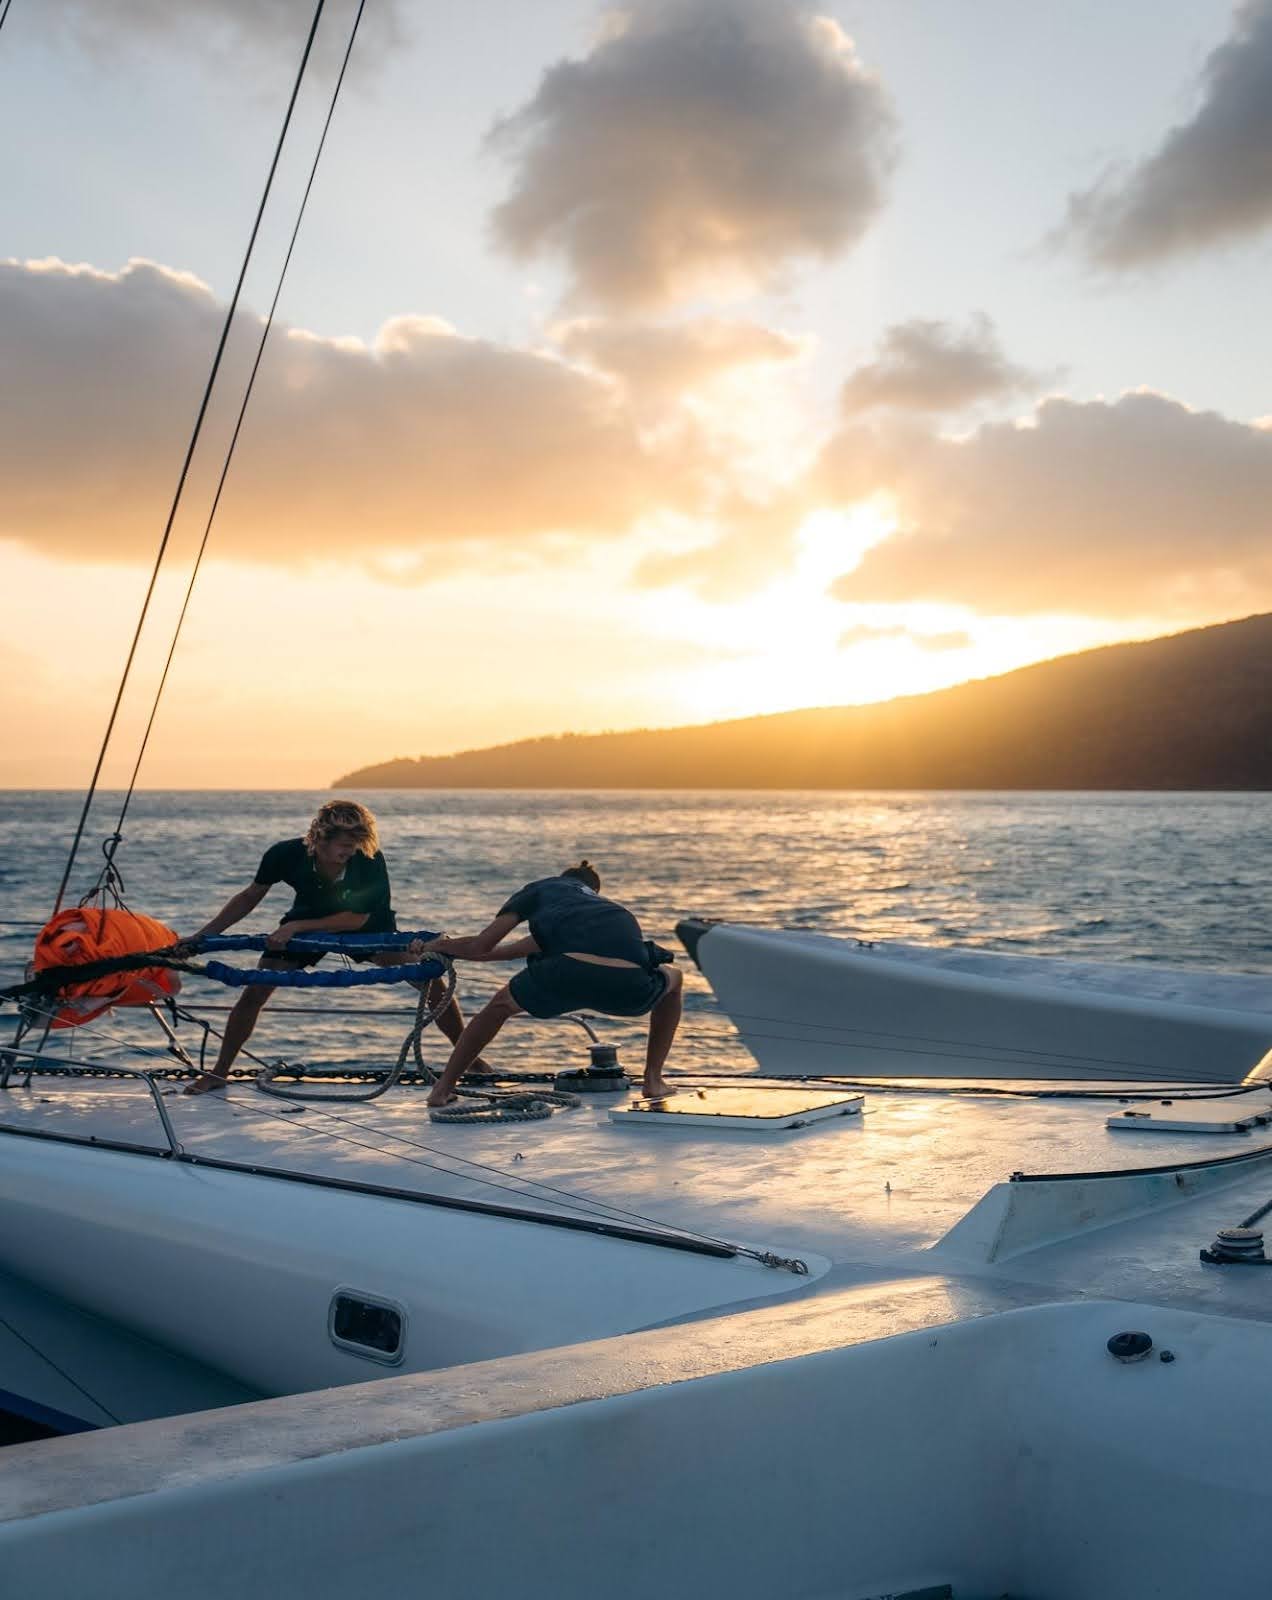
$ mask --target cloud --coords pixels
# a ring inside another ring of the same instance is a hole
[[[883,408],[930,412],[954,411],[981,400],[1031,391],[1041,386],[1042,378],[1007,361],[991,320],[982,313],[974,316],[963,332],[945,322],[919,319],[891,326],[883,335],[877,357],[851,374],[842,391],[843,409],[852,414]]]
[[[664,407],[738,369],[791,364],[804,352],[804,340],[751,322],[704,317],[676,325],[659,325],[584,319],[565,324],[559,334],[560,347],[572,358],[620,379],[629,395],[654,408]]]
[[[794,259],[831,257],[855,243],[878,212],[894,157],[894,121],[886,93],[860,66],[851,42],[834,21],[816,14],[802,0],[643,0],[616,14],[586,57],[559,62],[546,72],[533,99],[494,127],[489,144],[516,162],[512,189],[492,218],[496,241],[519,260],[559,252],[573,274],[573,301],[627,311],[669,305],[701,293],[740,293],[771,284]]]
[[[969,648],[972,642],[970,634],[962,630],[933,633],[916,632],[903,625],[874,626],[867,624],[858,624],[844,631],[839,640],[840,648],[845,650],[861,645],[896,639],[906,639],[919,649],[930,653],[941,653]]]
[[[32,8],[34,24],[57,31],[63,38],[97,56],[113,56],[137,44],[160,43],[182,48],[197,38],[202,49],[210,46],[217,59],[229,55],[241,64],[245,50],[249,57],[294,47],[297,64],[314,12],[313,0],[200,0],[194,5],[175,0],[42,0]],[[359,28],[360,53],[365,57],[368,46],[380,53],[403,38],[404,0],[377,0],[368,6]],[[356,4],[348,3],[328,8],[315,42],[315,54],[325,62],[343,55]]]
[[[894,504],[899,531],[866,552],[855,570],[835,582],[836,597],[860,602],[940,601],[968,605],[985,614],[1065,612],[1105,616],[1187,616],[1252,609],[1272,601],[1272,432],[1210,412],[1198,412],[1159,394],[1135,391],[1111,403],[1047,399],[1024,425],[988,424],[959,441],[916,427],[847,427],[830,446],[806,492],[832,503],[849,503],[882,491]]]
[[[683,437],[657,449],[646,443],[610,382],[555,358],[461,337],[436,318],[403,317],[386,324],[373,347],[275,328],[255,389],[214,537],[215,554],[246,560],[340,559],[379,563],[382,573],[409,581],[466,546],[501,544],[504,560],[524,556],[528,540],[614,538],[661,511],[686,511],[701,494],[701,471]],[[21,376],[0,388],[0,534],[57,556],[132,561],[151,555],[166,512],[225,310],[199,280],[140,260],[117,274],[57,263],[0,263],[0,371]],[[191,513],[207,504],[261,324],[246,314],[232,337],[221,394],[205,428],[202,473],[191,481]]]
[[[1192,119],[1172,128],[1153,153],[1126,173],[1112,174],[1089,190],[1070,197],[1066,227],[1097,265],[1116,270],[1149,264],[1257,232],[1272,222],[1272,0],[1248,0],[1237,9],[1232,33],[1209,57],[1201,74],[1200,103]]]
[[[709,542],[688,550],[653,553],[645,558],[636,571],[635,582],[643,588],[686,585],[711,602],[732,602],[758,590],[790,567],[796,529],[811,508],[801,483],[763,500],[750,500],[740,495],[725,498],[711,517],[716,536]]]

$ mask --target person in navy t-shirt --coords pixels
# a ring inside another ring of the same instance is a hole
[[[523,1013],[550,1019],[583,1008],[621,1017],[650,1016],[643,1090],[651,1098],[666,1097],[663,1069],[681,1018],[682,974],[670,965],[671,954],[645,940],[634,915],[619,903],[601,897],[599,874],[586,860],[555,876],[530,882],[510,897],[483,932],[467,938],[442,937],[411,948],[413,954],[436,952],[460,959],[487,961],[529,958],[526,966],[468,1023],[427,1103],[434,1108],[450,1101],[457,1081],[510,1017]],[[529,936],[510,941],[506,937],[519,923],[528,922]]]

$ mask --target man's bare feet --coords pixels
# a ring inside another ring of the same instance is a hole
[[[498,1074],[479,1056],[462,1076],[464,1081],[477,1080],[494,1080]]]
[[[662,1100],[670,1097],[675,1091],[664,1082],[660,1080],[656,1083],[651,1085],[647,1084],[642,1085],[642,1094],[644,1098],[652,1100]]]
[[[438,1109],[453,1103],[458,1097],[453,1092],[438,1098],[435,1092],[428,1096],[426,1103],[427,1109]]]
[[[204,1073],[181,1092],[187,1096],[201,1095],[226,1089],[228,1085],[228,1077],[215,1073]]]

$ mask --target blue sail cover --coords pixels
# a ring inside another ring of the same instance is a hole
[[[349,933],[315,932],[294,935],[288,940],[287,949],[312,953],[318,951],[337,953],[360,954],[381,950],[404,949],[414,941],[427,942],[439,936],[438,931],[399,931],[388,933],[353,932]],[[271,935],[234,934],[207,936],[190,944],[199,951],[267,951]]]
[[[357,969],[315,970],[241,969],[213,959],[204,965],[203,975],[228,986],[264,985],[293,988],[313,987],[336,988],[408,982],[426,982],[442,976],[446,970],[446,961],[437,955],[416,963],[390,966],[366,965]],[[362,956],[384,950],[402,950],[416,940],[427,941],[438,936],[432,931],[387,933],[314,933],[293,935],[283,950],[270,950],[269,935],[211,935],[198,942],[197,950],[246,951],[316,954],[337,953]]]

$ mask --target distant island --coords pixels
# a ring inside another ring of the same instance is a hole
[[[704,725],[608,734],[544,737],[437,757],[399,758],[351,772],[335,780],[333,788],[738,789],[1272,789],[1272,613],[1147,641],[1086,651],[941,691],[863,706],[802,710]]]

